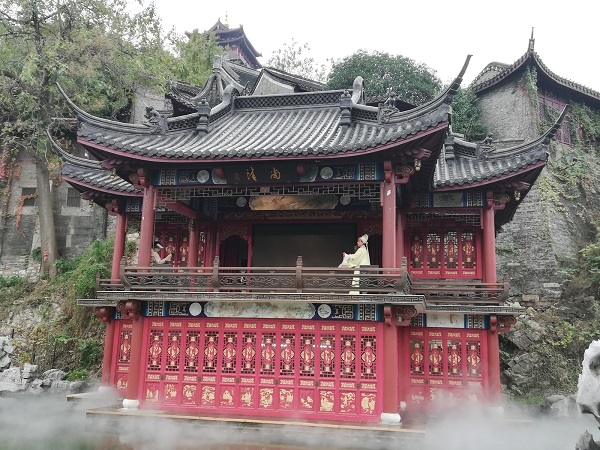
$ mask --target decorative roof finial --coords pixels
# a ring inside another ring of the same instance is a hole
[[[532,27],[531,36],[529,40],[529,43],[528,52],[534,52],[534,46],[535,42],[534,35],[534,27]]]
[[[228,26],[228,13],[226,10],[225,15],[224,25]]]

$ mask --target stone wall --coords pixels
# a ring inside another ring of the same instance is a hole
[[[6,203],[6,213],[3,217],[0,229],[0,275],[7,276],[16,275],[35,277],[39,271],[39,260],[31,257],[33,251],[40,248],[39,224],[37,213],[37,206],[23,206],[19,214],[18,207],[24,188],[37,189],[35,164],[32,159],[24,157],[19,160],[20,168],[20,175],[11,181],[8,199],[3,199]],[[62,183],[52,185],[53,193],[54,215],[58,250],[61,257],[74,257],[83,253],[94,239],[106,239],[107,212],[96,205],[91,209],[87,201],[81,200],[79,206],[67,206],[67,198],[70,185]]]
[[[478,95],[478,102],[482,111],[481,119],[486,125],[494,140],[495,145],[508,146],[515,145],[524,141],[533,140],[539,138],[538,125],[538,116],[537,111],[533,109],[531,101],[521,81],[517,79],[507,81],[490,92]]]

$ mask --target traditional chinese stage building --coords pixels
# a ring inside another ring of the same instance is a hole
[[[368,422],[399,422],[402,412],[419,412],[447,399],[498,405],[500,392],[499,333],[507,331],[524,308],[505,304],[509,287],[496,279],[495,234],[511,218],[548,160],[548,146],[565,114],[540,139],[508,149],[465,142],[451,133],[452,101],[467,66],[441,95],[429,103],[401,112],[392,101],[368,107],[360,76],[348,90],[322,91],[315,83],[275,71],[259,71],[221,60],[204,89],[179,84],[171,93],[173,115],[150,114],[147,126],[120,123],[87,114],[65,97],[78,118],[78,141],[98,162],[73,157],[57,149],[64,157],[63,178],[88,198],[117,217],[112,278],[98,280],[96,299],[79,299],[79,304],[96,308],[98,318],[107,323],[102,382],[122,393],[124,408],[240,415]],[[367,233],[372,265],[357,271],[337,268],[344,251],[351,252],[358,236]],[[140,229],[139,264],[130,266],[123,260],[126,229]],[[163,255],[174,252],[173,267],[151,266],[151,246],[156,238],[164,245]],[[264,94],[279,85],[284,93]],[[253,92],[260,85],[262,96]]]

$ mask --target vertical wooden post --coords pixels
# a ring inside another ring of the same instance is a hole
[[[297,258],[296,267],[296,292],[297,292],[301,293],[303,288],[302,284],[302,272],[303,260],[302,256],[298,256]]]
[[[484,265],[483,266],[483,282],[490,283],[497,283],[495,245],[495,231],[493,201],[492,195],[488,193],[488,203],[483,210],[483,243],[482,248]],[[498,328],[496,315],[490,315],[490,327],[487,334],[488,360],[489,400],[492,405],[497,405],[500,401],[501,388],[500,375],[500,360]]]
[[[395,176],[393,172],[391,162],[387,161],[384,164],[384,169],[385,179],[381,186],[382,224],[383,233],[382,240],[382,264],[383,268],[393,268],[396,264],[396,197]]]
[[[120,277],[120,270],[121,260],[124,256],[126,231],[127,227],[127,217],[125,213],[118,213],[115,233],[113,253],[113,258],[111,268],[111,280],[118,280]],[[110,386],[110,376],[112,369],[112,360],[114,332],[115,326],[111,316],[107,321],[107,326],[105,332],[104,351],[103,355],[101,381],[102,386]]]
[[[399,347],[398,328],[395,323],[395,318],[393,314],[391,305],[384,305],[384,310],[383,349],[383,411],[381,417],[381,422],[397,424],[400,423],[399,404],[399,364],[398,360],[399,356]]]
[[[142,353],[143,333],[144,318],[139,314],[133,321],[131,344],[130,361],[126,397],[123,401],[123,407],[127,409],[137,409],[139,405],[139,386],[141,374],[140,370]],[[140,231],[140,246],[138,260],[138,266],[150,266],[151,260],[151,253],[153,245],[156,192],[155,186],[147,186],[144,190]]]
[[[399,268],[402,267],[402,260],[404,256],[404,237],[405,217],[403,211],[397,211],[396,232],[396,263],[395,267]]]
[[[191,219],[189,223],[189,229],[188,252],[188,267],[197,267],[198,265],[199,236],[199,219]]]
[[[140,315],[133,319],[132,334],[131,342],[129,372],[128,377],[126,397],[123,401],[123,407],[126,409],[138,409],[140,403],[139,398],[139,387],[142,374],[140,370],[141,366],[141,361],[143,341],[144,318]]]
[[[154,234],[154,216],[155,218],[154,206],[156,198],[156,189],[154,186],[150,186],[144,189],[141,224],[140,227],[140,246],[138,260],[138,265],[143,267],[150,266]]]
[[[483,212],[483,247],[482,245],[484,266],[483,267],[483,282],[490,283],[497,283],[495,246],[495,231],[494,216],[495,212],[492,206],[484,207]]]
[[[390,305],[384,305],[384,314],[385,320],[383,336],[383,409],[381,420],[387,423],[400,423],[398,392],[398,371],[399,367],[398,360],[398,333]],[[384,174],[385,178],[381,185],[382,225],[382,268],[393,268],[397,265],[396,256],[397,247],[396,210],[396,195],[395,176],[391,162],[387,160],[384,164]]]
[[[219,276],[219,272],[220,260],[219,256],[215,256],[213,264],[212,283],[211,283],[213,290],[213,292],[219,292],[220,283]]]
[[[489,389],[489,401],[492,406],[498,406],[501,401],[500,360],[499,343],[499,337],[497,319],[497,315],[490,315],[490,327],[487,335],[488,367]]]
[[[106,322],[107,324],[105,332],[104,350],[102,363],[101,386],[106,387],[110,386],[110,377],[112,369],[113,355],[113,342],[114,338],[115,322],[112,317],[108,317]],[[110,311],[113,312],[111,307]]]

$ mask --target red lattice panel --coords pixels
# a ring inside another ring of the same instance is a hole
[[[223,373],[236,373],[237,365],[237,352],[238,354],[237,346],[238,336],[236,332],[225,332],[224,344],[222,354],[222,365],[221,369]]]
[[[483,401],[487,391],[487,331],[468,329],[441,329],[412,328],[405,331],[407,337],[404,341],[405,366],[410,368],[409,375],[405,380],[401,397],[412,408],[418,409],[425,408],[433,402],[439,401],[443,404],[453,399],[464,397],[472,401]]]
[[[275,358],[277,353],[276,350],[276,333],[263,333],[261,341],[261,367],[260,371],[261,375],[273,375],[275,372]]]
[[[322,334],[320,338],[320,376],[323,378],[331,378],[335,377],[336,362],[335,343],[335,335],[327,334]]]
[[[119,344],[118,349],[119,347],[118,358],[118,363],[124,363],[128,364],[130,360],[131,353],[131,338],[132,334],[131,330],[121,330],[119,338]]]
[[[129,367],[131,355],[132,321],[128,320],[117,320],[113,336],[113,357],[111,375],[111,383],[118,390],[121,395],[126,395],[129,375]]]
[[[165,370],[171,372],[179,372],[180,368],[181,342],[182,331],[178,330],[171,330],[168,334],[168,343],[167,347],[166,356],[167,362]]]
[[[186,372],[190,372],[194,373],[198,372],[198,358],[200,350],[200,332],[196,331],[188,331],[186,335],[184,365],[185,363],[184,370]]]
[[[361,337],[361,379],[366,380],[375,380],[377,373],[377,363],[376,349],[377,337],[375,336],[366,335]]]
[[[342,335],[339,340],[340,346],[340,376],[343,378],[348,378],[352,379],[356,377],[356,337],[353,335]]]
[[[203,372],[211,373],[215,373],[217,371],[218,353],[219,332],[215,331],[207,331],[205,335],[203,353]]]
[[[256,332],[243,332],[243,347],[241,352],[242,362],[242,373],[247,374],[255,374],[256,358]]]
[[[143,397],[145,403],[154,408],[215,413],[222,412],[251,415],[301,416],[325,420],[334,419],[377,421],[382,410],[382,390],[377,376],[381,371],[382,362],[377,354],[383,324],[368,323],[243,319],[178,319],[151,322],[146,332],[144,354],[148,355],[143,376]]]
[[[147,356],[147,366],[148,370],[160,370],[162,365],[163,351],[163,346],[164,330],[151,330],[149,338],[149,346]]]
[[[296,352],[295,347],[296,335],[293,333],[281,333],[280,344],[281,349],[280,354],[280,372],[279,370],[281,376],[291,376],[295,375]]]

